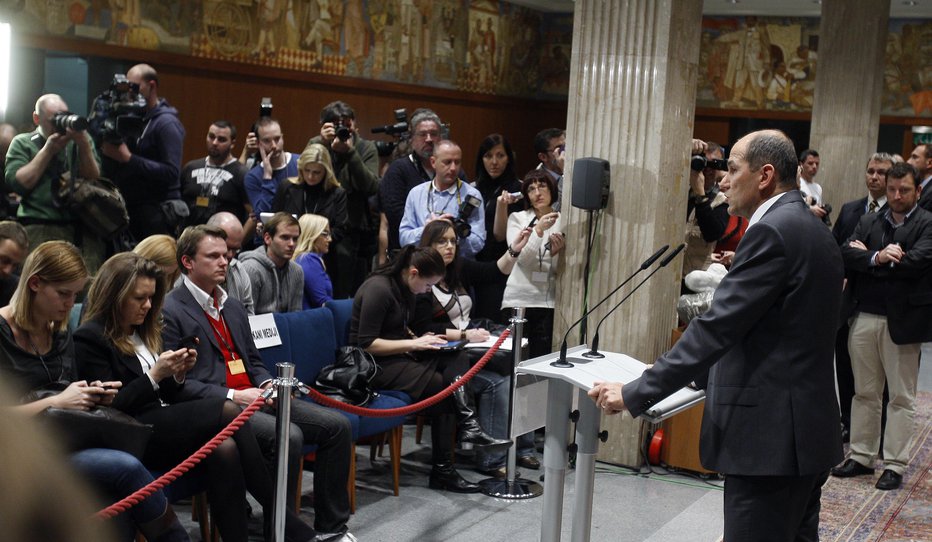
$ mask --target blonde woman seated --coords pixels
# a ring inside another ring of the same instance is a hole
[[[137,254],[156,263],[162,271],[166,286],[166,292],[170,290],[180,276],[180,271],[176,255],[176,242],[174,238],[168,235],[162,234],[157,234],[145,238],[133,248],[133,253]]]
[[[323,258],[328,253],[331,241],[331,234],[328,221],[325,217],[313,214],[305,214],[299,219],[300,235],[292,258],[302,269],[304,273],[303,309],[322,307],[324,303],[333,299],[333,286]]]
[[[79,373],[86,378],[122,382],[112,406],[152,426],[153,432],[142,461],[151,469],[170,469],[185,459],[224,428],[242,410],[236,404],[221,397],[194,399],[185,389],[186,374],[198,360],[194,342],[175,350],[162,351],[160,314],[166,286],[160,268],[153,262],[133,253],[120,253],[107,260],[101,268],[88,294],[87,310],[82,325],[75,333],[75,350]],[[220,444],[206,460],[207,490],[212,516],[224,541],[248,541],[248,519],[243,506],[247,489],[266,509],[266,534],[270,533],[273,492],[272,480],[250,424],[245,424],[229,439]],[[301,522],[288,508],[286,526],[290,540],[312,540],[315,534],[311,527]]]

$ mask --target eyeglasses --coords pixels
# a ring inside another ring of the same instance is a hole
[[[548,153],[552,153],[557,150],[561,152],[565,152],[566,146],[565,144],[562,144],[548,149]]]
[[[527,190],[529,194],[536,191],[549,191],[549,185],[541,183],[537,183],[530,186]]]
[[[458,245],[458,239],[456,238],[451,239],[447,238],[443,238],[435,242],[435,244],[441,247],[448,246],[454,246],[454,247]]]

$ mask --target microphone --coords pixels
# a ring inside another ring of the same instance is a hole
[[[604,354],[598,353],[599,334],[599,330],[602,323],[632,295],[658,271],[669,264],[685,247],[685,243],[680,245],[670,254],[645,278],[639,283],[622,299],[598,322],[592,342],[590,350],[581,355],[588,358],[605,358]]]
[[[566,361],[567,339],[569,334],[572,329],[586,318],[596,309],[608,300],[608,299],[636,276],[640,272],[648,268],[668,250],[669,245],[664,245],[654,253],[640,265],[638,269],[627,278],[580,318],[568,328],[563,338],[561,346],[559,359],[551,363],[552,366],[560,368],[568,368],[573,367],[573,364]]]

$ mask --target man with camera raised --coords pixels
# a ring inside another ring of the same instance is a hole
[[[418,243],[427,223],[439,219],[445,219],[453,222],[458,239],[460,254],[465,257],[472,258],[484,247],[486,234],[484,213],[478,210],[483,207],[481,194],[476,188],[458,178],[462,160],[462,152],[457,144],[448,140],[442,140],[435,145],[430,162],[435,172],[434,179],[414,187],[407,195],[404,214],[399,229],[401,246]]]
[[[69,173],[75,177],[95,179],[100,176],[99,159],[91,139],[86,131],[87,119],[68,113],[68,105],[57,94],[46,94],[37,99],[32,121],[37,125],[36,131],[17,135],[10,144],[5,165],[5,178],[8,189],[20,195],[22,199],[17,212],[17,220],[25,226],[31,245],[36,246],[48,240],[66,240],[81,248],[89,269],[93,274],[102,262],[104,250],[102,240],[83,231],[80,221],[62,206],[58,193],[62,174]]]
[[[371,260],[376,251],[376,240],[379,224],[378,215],[373,213],[369,205],[369,198],[379,192],[378,166],[379,162],[377,150],[374,144],[360,137],[356,127],[354,110],[345,102],[335,101],[325,106],[320,113],[320,135],[309,140],[308,145],[320,143],[329,149],[335,176],[347,195],[348,226],[345,237],[336,244],[336,268],[331,274],[333,281],[334,298],[351,297],[368,273]]]
[[[145,105],[142,130],[138,137],[125,137],[121,143],[105,140],[101,145],[101,153],[114,162],[104,163],[108,176],[114,180],[125,198],[130,221],[130,230],[137,242],[153,234],[174,234],[182,219],[187,217],[187,207],[181,199],[180,186],[181,161],[185,131],[177,115],[177,110],[158,96],[159,84],[157,72],[151,65],[137,64],[127,72],[126,79],[138,89],[138,96],[143,98]]]
[[[690,167],[690,188],[687,209],[687,224],[685,238],[686,246],[683,263],[683,274],[684,278],[690,271],[708,269],[712,262],[712,253],[715,248],[716,242],[725,233],[729,220],[725,196],[718,190],[718,183],[725,175],[727,168],[723,159],[723,150],[720,144],[694,139]]]

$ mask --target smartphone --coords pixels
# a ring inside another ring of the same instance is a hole
[[[461,340],[457,340],[455,341],[450,341],[445,344],[440,346],[440,350],[447,351],[459,350],[465,347],[465,344],[469,341]]]
[[[181,339],[180,347],[184,348],[195,349],[199,343],[199,338],[195,335],[190,335]]]
[[[509,195],[513,198],[517,200],[522,200],[524,196],[521,192],[510,192]]]

